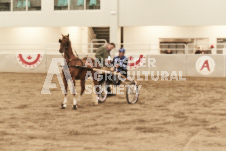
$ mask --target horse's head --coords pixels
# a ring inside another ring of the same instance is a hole
[[[69,33],[68,35],[63,35],[62,33],[62,39],[59,39],[60,47],[59,52],[61,53],[65,53],[71,44],[69,37]]]

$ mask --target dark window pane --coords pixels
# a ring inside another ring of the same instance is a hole
[[[28,10],[31,11],[41,10],[41,0],[29,0],[28,3]]]
[[[100,9],[100,0],[86,0],[86,9]]]
[[[10,11],[11,5],[11,0],[0,0],[0,11]]]
[[[54,0],[54,10],[68,10],[68,0]]]
[[[26,0],[13,0],[13,11],[26,11]]]
[[[71,10],[84,10],[84,0],[71,0],[70,7]]]

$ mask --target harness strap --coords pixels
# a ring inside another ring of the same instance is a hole
[[[83,67],[84,65],[83,61],[79,58],[74,58],[76,59],[69,59],[69,62],[76,60],[79,60],[81,63]]]

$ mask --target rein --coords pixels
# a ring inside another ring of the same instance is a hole
[[[65,58],[66,60],[68,60],[68,62],[76,61],[76,60],[79,60],[81,62],[82,66],[84,66],[84,64],[83,61],[79,57],[78,58],[74,58],[74,59],[69,59],[70,58],[67,53],[65,53],[67,57],[67,59]],[[63,55],[64,53],[61,53],[62,57],[64,58],[64,55]],[[71,67],[69,66],[69,67]],[[76,54],[77,54],[77,53]],[[78,56],[78,55],[77,55]]]

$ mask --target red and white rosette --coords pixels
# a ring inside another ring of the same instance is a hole
[[[25,54],[19,53],[21,54],[17,54],[16,57],[17,60],[20,65],[25,68],[30,69],[38,67],[42,61],[43,58],[43,54]]]
[[[126,67],[130,70],[133,70],[139,68],[140,67],[145,63],[146,59],[144,56],[145,55],[140,54],[142,55],[137,56],[139,57],[134,56],[130,56],[128,59],[128,67]]]

